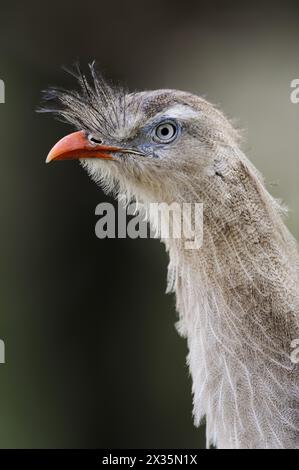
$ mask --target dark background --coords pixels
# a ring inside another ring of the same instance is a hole
[[[50,85],[73,86],[73,81],[59,68],[80,59],[83,65],[94,58],[107,78],[125,82],[131,89],[172,88],[186,89],[202,95],[223,108],[227,115],[238,119],[238,125],[247,130],[246,153],[264,174],[272,193],[283,198],[292,210],[288,222],[294,234],[299,236],[298,167],[298,144],[299,106],[290,103],[290,81],[299,76],[299,2],[259,3],[148,1],[47,1],[0,4],[0,77],[6,84],[6,104],[0,104],[1,271],[0,314],[0,336],[6,344],[6,364],[0,366],[0,447],[163,448],[204,447],[204,428],[195,429],[192,422],[191,383],[185,361],[187,346],[173,328],[176,317],[173,296],[165,296],[167,256],[158,240],[99,240],[94,236],[95,206],[106,198],[77,163],[43,164],[51,146],[71,129],[49,117],[36,114],[35,109],[40,101],[40,91]]]

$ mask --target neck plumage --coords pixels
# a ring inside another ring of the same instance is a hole
[[[189,350],[188,362],[193,380],[194,417],[197,426],[206,415],[207,431],[207,442],[221,448],[299,448],[299,419],[298,412],[299,394],[298,365],[291,362],[291,342],[299,336],[298,260],[296,244],[282,221],[279,206],[266,190],[259,176],[244,157],[217,169],[217,189],[211,190],[211,181],[202,182],[200,190],[194,197],[204,203],[203,245],[201,249],[189,251],[183,248],[182,240],[167,240],[167,247],[170,257],[168,291],[175,291],[179,316],[178,331],[187,338]]]

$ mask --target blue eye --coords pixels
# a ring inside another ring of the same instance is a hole
[[[154,136],[153,136],[155,141],[161,143],[169,143],[173,141],[176,137],[178,133],[178,128],[175,122],[171,121],[165,121],[165,122],[158,124],[154,130]]]

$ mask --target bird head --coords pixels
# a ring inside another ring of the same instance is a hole
[[[75,127],[77,131],[68,135],[59,141],[51,150],[46,161],[50,162],[61,160],[78,159],[95,181],[100,183],[106,190],[128,195],[144,202],[152,200],[170,202],[183,197],[196,181],[197,185],[216,174],[220,149],[234,146],[237,139],[237,133],[222,113],[205,100],[187,92],[172,90],[163,90],[136,92],[131,93],[122,88],[112,86],[105,81],[92,64],[90,68],[91,76],[89,80],[80,70],[75,75],[81,87],[76,91],[53,88],[46,92],[45,100],[55,102],[56,106],[44,107],[41,111],[52,112]]]

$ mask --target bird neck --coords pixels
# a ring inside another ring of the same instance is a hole
[[[184,239],[166,241],[170,259],[168,274],[168,290],[176,293],[177,309],[179,313],[178,331],[187,338],[189,350],[188,362],[193,380],[194,410],[195,421],[198,425],[205,414],[207,422],[207,440],[221,447],[293,447],[298,444],[298,416],[289,412],[298,391],[293,384],[298,382],[298,367],[290,362],[291,340],[299,337],[298,258],[296,244],[281,219],[278,206],[258,179],[247,166],[240,165],[237,181],[232,174],[230,179],[226,177],[225,186],[220,191],[225,199],[219,205],[219,192],[212,192],[204,184],[197,198],[204,201],[203,233],[203,244],[199,250],[188,250],[184,248]]]

